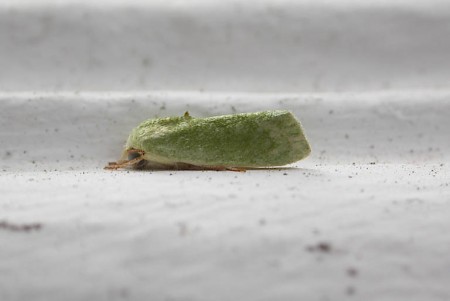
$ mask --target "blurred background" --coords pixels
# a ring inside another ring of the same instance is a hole
[[[97,1],[81,0],[1,0],[0,8],[0,91],[102,91],[163,90],[271,92],[324,92],[423,89],[445,89],[450,87],[450,2],[443,0],[396,0],[392,1],[322,0],[258,0],[246,1],[192,0],[188,1],[174,0],[130,1],[108,0]]]
[[[450,264],[450,138],[450,0],[179,0],[0,0],[0,301],[51,300],[253,301],[294,300],[435,301],[450,300],[449,278]],[[131,129],[145,119],[164,116],[181,116],[186,110],[196,117],[275,109],[291,110],[302,123],[313,150],[310,157],[285,168],[250,170],[244,173],[205,171],[104,171],[104,165],[119,158]]]

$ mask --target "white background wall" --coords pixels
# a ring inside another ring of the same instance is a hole
[[[450,2],[445,0],[387,1],[295,1],[289,0],[277,1],[73,1],[6,1],[0,2],[0,91],[65,90],[198,90],[264,92],[358,91],[395,89],[441,89],[450,87]]]

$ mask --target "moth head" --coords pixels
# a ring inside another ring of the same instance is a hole
[[[144,155],[144,152],[142,150],[130,149],[128,150],[127,151],[128,156],[127,158],[128,160],[132,160],[140,157]]]

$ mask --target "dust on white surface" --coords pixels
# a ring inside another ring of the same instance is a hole
[[[223,300],[236,299],[259,300],[294,300],[298,298],[312,300],[357,298],[367,300],[444,300],[449,297],[448,280],[450,241],[447,231],[449,224],[449,169],[439,165],[340,165],[314,166],[303,164],[298,168],[240,173],[176,171],[146,172],[110,172],[97,170],[50,172],[3,173],[0,179],[3,188],[1,205],[4,219],[17,224],[41,223],[40,230],[16,231],[1,229],[0,235],[5,242],[0,251],[2,276],[0,293],[3,300],[49,299],[142,300]]]
[[[280,95],[185,93],[154,93],[114,94],[82,93],[38,94],[2,94],[0,111],[2,156],[0,179],[1,194],[0,205],[0,300],[7,300],[210,300],[445,300],[450,298],[450,237],[447,233],[450,226],[450,173],[448,161],[449,141],[446,137],[449,124],[450,105],[448,92]],[[266,170],[250,170],[245,173],[204,171],[105,171],[101,168],[109,161],[117,159],[129,130],[146,117],[180,115],[187,109],[195,116],[203,116],[282,107],[292,110],[301,121],[313,147],[312,157],[289,167]]]
[[[449,159],[450,140],[448,136],[450,101],[450,91],[406,91],[402,92],[331,93],[286,94],[171,92],[81,93],[1,93],[0,125],[2,130],[0,141],[3,150],[0,168],[4,170],[36,170],[69,168],[76,169],[82,168],[103,167],[105,161],[118,159],[127,137],[132,128],[145,119],[157,117],[182,115],[187,110],[191,115],[200,117],[275,109],[290,109],[304,126],[313,148],[311,159],[331,163],[413,163],[442,162]]]
[[[393,301],[450,300],[450,155],[450,59],[450,12],[448,0],[355,1],[270,0],[254,1],[141,1],[8,0],[0,2],[0,261],[0,301],[43,300],[162,300],[166,301],[287,300],[338,300]],[[289,109],[300,119],[314,150],[309,158],[288,167],[242,173],[206,171],[103,171],[106,162],[117,160],[130,130],[144,119],[160,116],[179,116],[187,110],[195,117],[264,110]]]

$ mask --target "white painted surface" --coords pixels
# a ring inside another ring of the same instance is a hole
[[[41,224],[41,229],[26,232],[0,228],[0,300],[7,300],[122,300],[343,300],[349,298],[364,300],[444,300],[450,298],[450,237],[447,233],[450,226],[450,201],[449,138],[450,92],[283,95],[176,93],[161,93],[131,94],[4,94],[0,99],[1,141],[2,149],[0,219],[16,225]],[[294,168],[250,171],[245,173],[200,171],[114,172],[101,170],[107,162],[116,159],[130,129],[147,116],[179,114],[188,108],[193,115],[201,116],[282,107],[292,110],[302,121],[314,151],[310,158],[296,164]],[[322,243],[330,247],[329,251],[318,248]]]
[[[194,116],[207,116],[272,109],[287,109],[293,111],[305,127],[313,148],[312,160],[317,160],[321,163],[410,163],[415,164],[444,161],[449,159],[450,140],[448,136],[450,105],[450,91],[433,91],[411,92],[395,92],[296,94],[208,93],[186,92],[76,93],[6,93],[1,96],[0,125],[3,130],[0,141],[5,153],[0,167],[6,170],[40,170],[64,166],[74,169],[103,167],[105,161],[119,156],[129,132],[141,121],[152,117],[180,115],[187,110]]]
[[[450,82],[449,1],[245,1],[97,1],[4,1],[0,2],[0,214],[0,301],[31,300],[219,300],[450,300],[450,161]],[[117,160],[130,129],[146,118],[181,114],[186,110],[197,116],[282,108],[291,110],[302,122],[314,150],[311,157],[285,169],[253,170],[243,173],[202,171],[112,172],[101,169],[108,161]]]
[[[299,169],[248,172],[243,174],[212,172],[109,172],[97,170],[47,172],[2,173],[2,216],[11,222],[20,223],[41,222],[42,230],[27,233],[0,231],[2,246],[0,250],[1,288],[0,293],[2,300],[119,300],[123,299],[136,300],[342,300],[354,298],[358,300],[447,300],[450,296],[448,284],[450,263],[449,210],[449,169],[438,164],[418,165],[335,165],[317,166],[305,163]],[[309,248],[324,242],[331,246],[331,252],[310,251]],[[357,276],[349,276],[349,270],[356,270]]]

